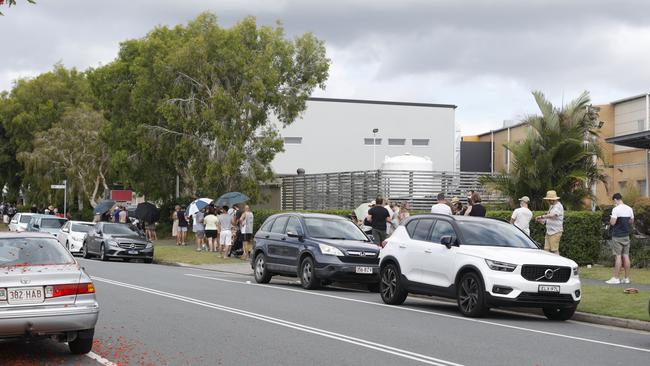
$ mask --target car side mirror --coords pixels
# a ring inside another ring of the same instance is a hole
[[[96,231],[96,233],[94,233],[98,236],[101,236],[102,234],[102,232],[100,231]]]
[[[61,231],[67,233],[70,231],[66,228],[61,229]]]
[[[449,250],[455,243],[453,237],[449,235],[444,235],[446,236],[442,236],[440,240],[441,244],[445,245]]]
[[[37,229],[41,227],[39,226],[41,225],[35,224],[34,223],[33,228]]]
[[[303,235],[301,234],[289,231],[288,233],[287,231],[287,236],[293,238],[299,238],[297,239],[301,240],[303,239]]]

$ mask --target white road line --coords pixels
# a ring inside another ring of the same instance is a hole
[[[461,366],[463,365],[439,359],[433,357],[386,345],[325,330],[256,313],[246,311],[179,295],[145,287],[92,276],[93,280],[127,288],[168,298],[175,300],[192,304],[258,320],[292,329],[359,346],[426,364],[438,366]]]
[[[90,352],[86,354],[86,356],[96,361],[100,364],[106,366],[118,366],[117,364],[93,352]]]
[[[301,293],[315,296],[319,296],[341,300],[377,306],[398,310],[420,313],[442,317],[495,326],[522,331],[552,336],[574,340],[604,345],[637,351],[650,353],[650,349],[641,348],[614,343],[592,339],[533,329],[510,325],[489,321],[429,311],[400,306],[391,305],[333,295],[310,291],[306,291],[277,286],[253,283],[246,283],[244,282],[206,276],[191,274],[184,274],[188,276],[249,286],[258,286],[266,288]]]

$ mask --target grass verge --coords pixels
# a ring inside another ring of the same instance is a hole
[[[613,274],[613,267],[596,266],[592,266],[592,268],[580,267],[580,277],[592,279],[605,281],[611,278]],[[632,268],[630,273],[630,277],[632,282],[631,287],[635,284],[639,284],[650,285],[650,269],[644,268]],[[620,274],[623,276],[623,273]]]
[[[194,245],[183,246],[169,245],[155,245],[154,260],[158,263],[181,263],[197,265],[246,263],[238,258],[220,258],[219,254],[208,252],[197,252]]]
[[[650,317],[648,313],[648,302],[650,298],[650,292],[645,291],[641,291],[637,294],[624,294],[622,288],[606,286],[592,285],[582,284],[582,299],[578,307],[578,311],[600,315],[612,316],[622,318],[650,321]]]

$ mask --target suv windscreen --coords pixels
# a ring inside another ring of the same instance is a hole
[[[521,231],[513,225],[503,222],[495,220],[484,220],[483,222],[463,221],[459,221],[458,226],[462,234],[463,240],[462,244],[469,245],[495,246],[504,247],[525,248],[538,249],[537,245]]]
[[[44,228],[50,228],[57,229],[62,227],[62,226],[68,221],[64,219],[52,218],[43,218],[42,220],[41,218],[41,223],[40,227],[43,229]]]
[[[364,234],[358,227],[351,222],[343,219],[317,218],[305,218],[306,229],[309,236],[315,238],[349,240],[368,241],[367,237]]]
[[[137,233],[129,226],[124,224],[105,224],[104,223],[103,228],[104,233],[111,235],[133,235]]]
[[[32,216],[30,215],[21,215],[20,219],[20,223],[26,224],[30,222]]]
[[[5,239],[0,239],[0,267],[34,265],[53,265],[74,264],[75,262],[68,251],[55,239],[45,238],[9,238]]]

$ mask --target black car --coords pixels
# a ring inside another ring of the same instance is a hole
[[[378,257],[380,248],[371,242],[363,232],[349,220],[342,217],[333,215],[302,213],[283,213],[269,217],[256,234],[251,264],[257,283],[268,283],[273,275],[296,276],[300,278],[302,287],[306,289],[314,289],[332,282],[347,282],[368,284],[368,289],[377,293],[379,277]]]
[[[82,253],[84,258],[89,258],[92,256],[98,256],[103,262],[111,258],[121,258],[125,260],[136,259],[143,259],[145,263],[153,263],[153,258],[154,250],[152,242],[146,239],[145,235],[134,226],[129,224],[124,224],[104,222],[99,222],[87,234],[83,242]]]

